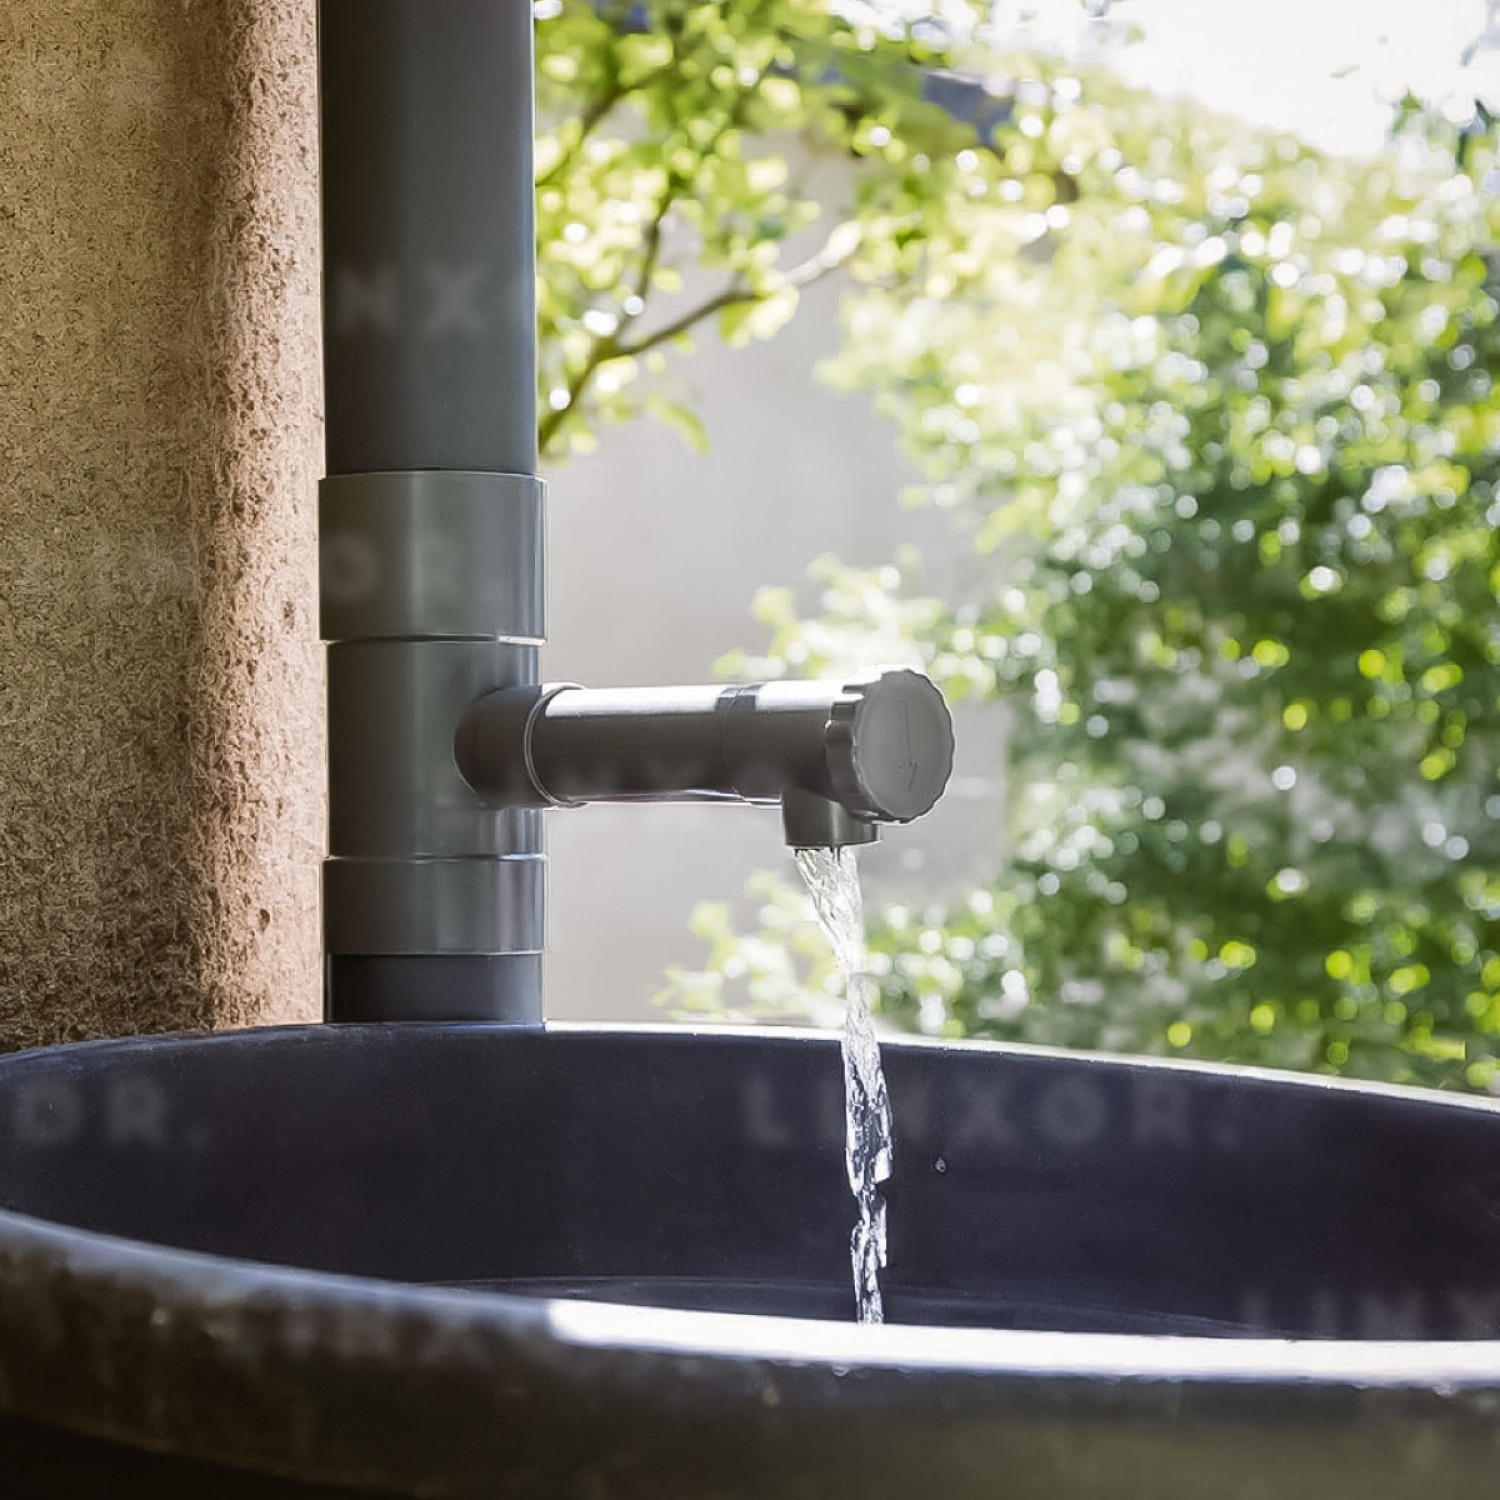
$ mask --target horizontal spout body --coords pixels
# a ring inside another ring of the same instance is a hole
[[[568,684],[504,690],[483,697],[466,716],[454,745],[459,769],[478,794],[492,805],[516,807],[570,806],[593,801],[721,800],[782,804],[788,842],[796,846],[851,844],[872,841],[881,823],[906,822],[929,810],[940,794],[951,770],[953,742],[950,718],[941,695],[928,678],[898,669],[866,681],[776,682],[751,685],[589,690]]]

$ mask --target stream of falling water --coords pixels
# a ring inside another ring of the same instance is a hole
[[[851,1237],[851,1253],[858,1322],[879,1324],[884,1318],[878,1274],[887,1260],[886,1205],[878,1186],[892,1174],[893,1142],[890,1104],[870,1008],[870,982],[866,964],[861,888],[853,848],[807,848],[796,850],[794,857],[844,978],[847,1010],[842,1042],[846,1103],[846,1165],[859,1216]]]

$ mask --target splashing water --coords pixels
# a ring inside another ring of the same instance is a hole
[[[846,1099],[846,1167],[860,1215],[850,1240],[858,1322],[881,1323],[884,1316],[878,1274],[887,1261],[886,1206],[878,1185],[891,1175],[893,1159],[892,1119],[878,1042],[871,1019],[869,978],[866,968],[862,898],[853,849],[804,848],[793,854],[844,978],[848,1011],[842,1041]]]

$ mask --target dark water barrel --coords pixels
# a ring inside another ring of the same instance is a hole
[[[838,1043],[778,1033],[396,1025],[300,1028],[76,1045],[0,1059],[0,1474],[5,1496],[116,1494],[135,1483],[162,1497],[331,1494],[552,1497],[574,1500],[963,1500],[1139,1497],[1143,1500],[1376,1500],[1494,1493],[1500,1471],[1500,1111],[1485,1102],[1236,1071],[977,1046],[887,1046],[897,1138],[884,1328],[853,1325]]]

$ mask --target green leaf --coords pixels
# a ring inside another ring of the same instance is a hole
[[[645,409],[649,415],[681,436],[691,449],[700,454],[708,453],[710,445],[709,434],[700,417],[690,408],[682,403],[669,400],[658,394],[651,394],[644,403]]]

